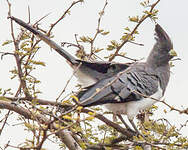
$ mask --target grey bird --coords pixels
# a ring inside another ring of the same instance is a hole
[[[119,115],[126,114],[130,122],[135,130],[140,134],[133,121],[133,119],[138,113],[140,111],[152,106],[152,105],[158,101],[154,99],[158,99],[162,98],[165,92],[167,85],[169,81],[170,73],[170,68],[169,61],[175,56],[177,56],[176,52],[173,49],[173,45],[169,37],[159,24],[156,24],[155,27],[156,42],[147,59],[146,62],[138,62],[133,64],[128,68],[121,72],[108,78],[103,79],[99,81],[91,86],[86,88],[77,95],[80,101],[80,105],[85,107],[105,104],[106,107],[115,114]]]
[[[97,61],[91,62],[77,59],[69,53],[66,51],[60,46],[53,41],[47,36],[45,35],[41,32],[37,30],[23,21],[15,17],[11,16],[10,18],[20,25],[27,29],[31,32],[37,36],[51,47],[62,56],[66,59],[69,65],[75,70],[76,70],[75,74],[74,74],[83,87],[86,87],[91,85],[102,79],[110,77],[125,69],[127,69],[130,65],[130,63],[120,63],[101,61]]]

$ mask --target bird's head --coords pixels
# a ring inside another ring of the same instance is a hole
[[[155,44],[148,58],[147,62],[151,64],[158,65],[156,66],[164,65],[168,64],[168,63],[173,57],[177,56],[177,54],[173,49],[173,45],[171,40],[167,33],[165,32],[159,24],[156,24],[155,27],[155,33],[156,37],[155,38],[157,42]]]

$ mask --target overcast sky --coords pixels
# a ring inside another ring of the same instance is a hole
[[[161,0],[157,7],[159,9],[158,22],[170,36],[174,44],[174,48],[182,60],[174,62],[175,66],[172,69],[171,77],[169,85],[166,91],[165,98],[168,103],[178,108],[184,108],[188,107],[187,92],[188,78],[187,80],[188,72],[188,40],[187,36],[188,32],[188,20],[187,22],[188,14],[187,12],[188,0]],[[63,42],[75,42],[73,34],[93,36],[96,30],[98,16],[98,12],[103,8],[104,0],[85,0],[85,3],[79,4],[70,11],[71,15],[62,20],[54,29],[53,33],[55,36],[54,40],[58,43]],[[40,88],[43,93],[40,97],[50,100],[55,100],[65,85],[71,74],[71,68],[67,65],[65,60],[54,51],[51,51],[47,44],[41,43],[42,48],[36,58],[38,60],[46,62],[47,67],[40,67],[35,73],[42,82]],[[109,3],[105,11],[105,14],[102,19],[101,28],[107,31],[110,31],[110,34],[104,38],[100,36],[96,41],[95,46],[98,47],[105,48],[110,40],[119,40],[124,31],[123,29],[127,26],[134,27],[135,24],[128,22],[128,17],[131,16],[140,15],[144,8],[139,4],[141,0],[109,0]],[[43,0],[25,0],[11,1],[12,5],[12,15],[21,19],[27,22],[28,20],[28,13],[27,9],[30,5],[31,15],[31,22],[33,23],[45,15],[51,13],[48,17],[41,22],[41,27],[48,29],[51,23],[54,23],[70,5],[71,0],[55,0],[51,1]],[[155,41],[153,36],[154,24],[149,18],[139,28],[140,35],[136,37],[136,42],[144,44],[144,48],[136,45],[129,44],[122,48],[122,51],[126,52],[129,57],[140,59],[141,58],[146,58],[150,51]],[[10,75],[9,71],[15,66],[15,59],[11,56],[7,56],[2,60],[0,62],[1,73],[0,84],[0,88],[6,89],[12,87],[14,92],[18,86],[18,82],[15,80],[10,80]],[[10,30],[10,22],[7,18],[7,13],[8,9],[6,0],[0,0],[0,26],[1,28],[0,45],[7,39],[11,39]],[[180,115],[177,113],[171,113],[165,114],[161,112],[164,109],[160,109],[157,117],[163,117],[167,118],[175,124],[186,122],[187,116]],[[0,147],[11,137],[15,137],[11,133],[7,131],[8,135],[6,139],[4,135],[0,137]],[[2,52],[10,52],[12,47],[4,47],[0,46],[0,50]],[[74,85],[76,85],[76,81],[74,78],[69,87],[69,93]],[[128,60],[116,58],[115,62],[127,62]],[[188,134],[188,129],[185,128],[181,131]],[[18,32],[19,26],[15,26],[15,31]],[[70,53],[74,54],[76,52],[72,51]],[[164,106],[158,105],[162,108]],[[14,127],[11,131],[16,129]]]

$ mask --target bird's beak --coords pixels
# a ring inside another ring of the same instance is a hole
[[[169,52],[170,55],[174,57],[178,55],[177,54],[175,50],[171,49]]]

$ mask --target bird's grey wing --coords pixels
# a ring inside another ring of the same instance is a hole
[[[159,80],[158,76],[154,75],[153,73],[149,73],[145,71],[132,71],[126,74],[127,78],[123,77],[124,76],[123,74],[120,78],[122,82],[126,84],[126,89],[120,91],[119,96],[121,100],[126,99],[126,101],[130,101],[139,100],[144,96],[139,95],[142,94],[148,96],[150,96],[157,92],[160,85],[159,84]],[[132,93],[127,97],[127,95],[124,95],[124,90],[128,90]],[[136,93],[140,93],[141,94],[136,94]],[[127,80],[124,80],[125,79]]]
[[[83,91],[78,94],[78,97],[82,106],[90,106],[102,104],[109,103],[114,100],[114,99],[117,95],[114,91],[113,86],[109,84],[115,80],[116,80],[116,76],[113,76],[113,77],[105,79],[104,79],[89,87]],[[120,82],[116,81],[116,82],[120,83],[118,84],[119,88],[123,89],[124,86],[125,85]]]
[[[78,97],[80,101],[83,106],[89,106],[102,104],[113,103],[119,103],[131,101],[137,101],[143,98],[141,95],[134,92],[135,91],[145,95],[150,96],[156,92],[157,92],[159,84],[159,81],[158,77],[149,72],[147,72],[142,68],[145,68],[141,65],[136,65],[129,70],[125,70],[125,72],[118,76],[114,76],[110,78],[105,79],[98,82],[84,91],[83,93],[82,91]]]

